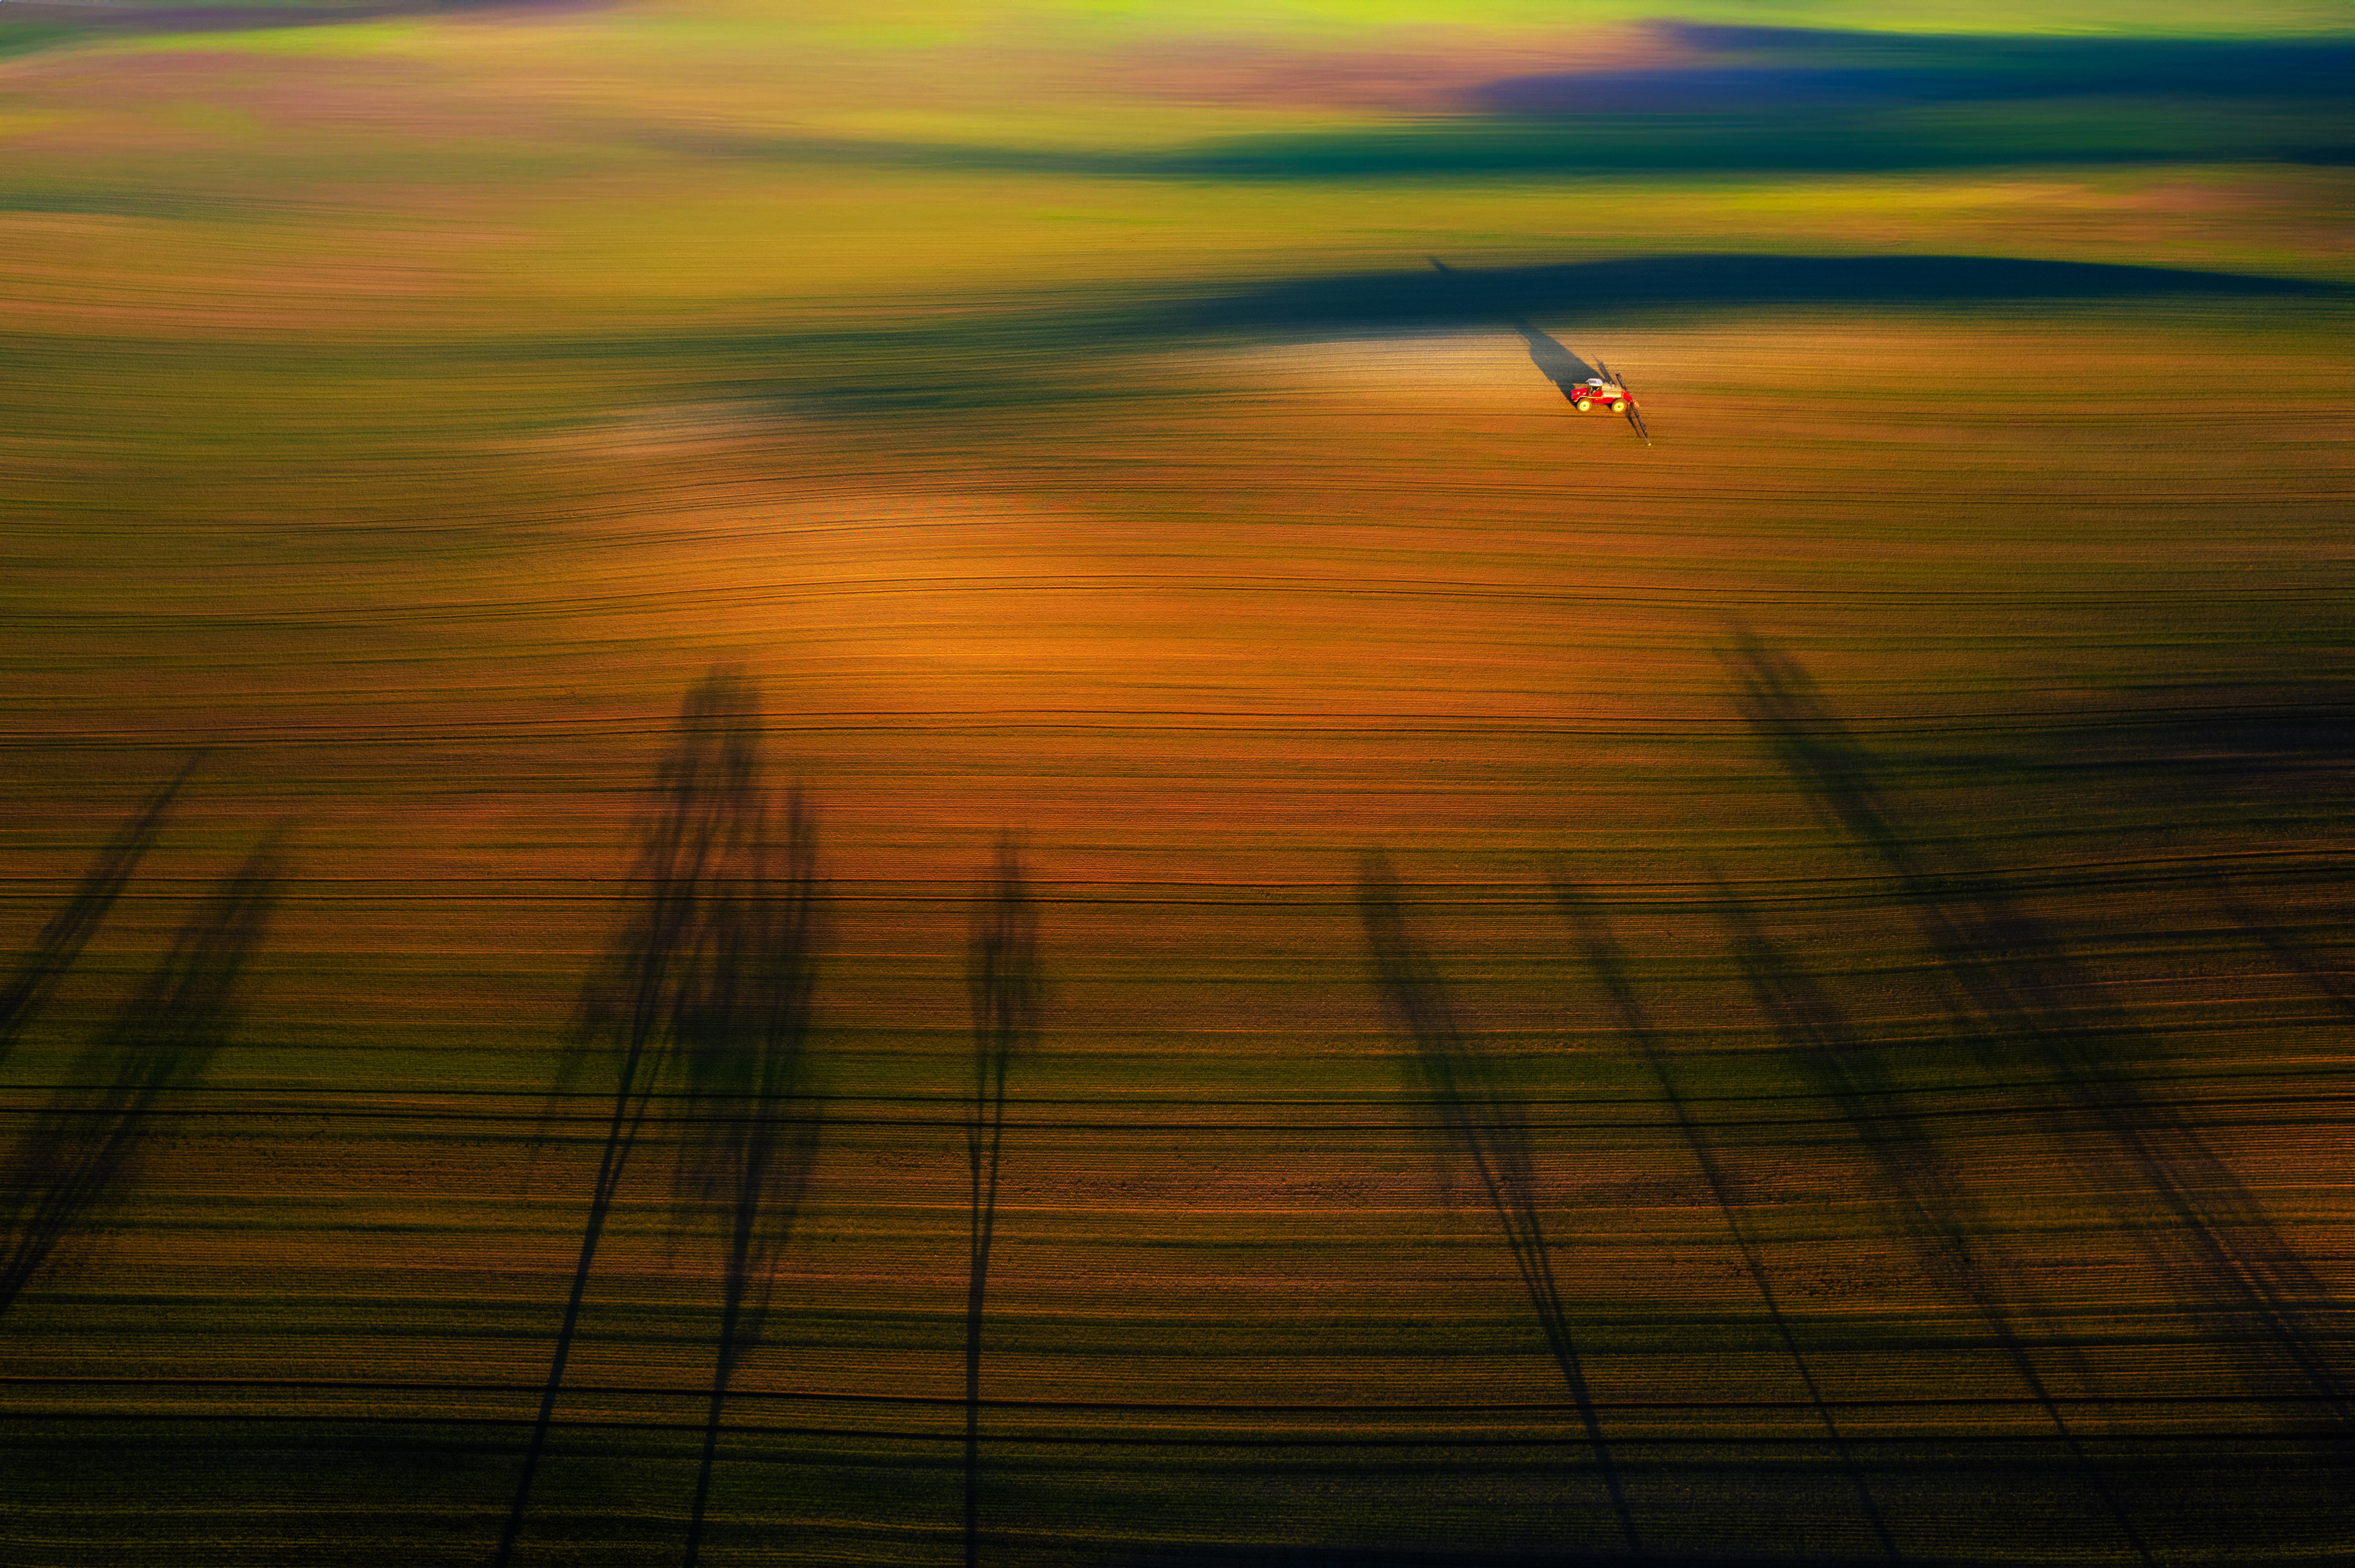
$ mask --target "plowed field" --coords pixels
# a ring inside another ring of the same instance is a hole
[[[327,119],[394,217],[310,209],[296,174],[116,130],[75,154],[84,211],[20,202],[22,317],[8,339],[5,993],[9,1297],[0,1308],[0,1558],[28,1564],[482,1563],[608,1564],[678,1561],[716,1409],[701,1553],[709,1562],[955,1563],[1000,1564],[1649,1561],[2324,1562],[2350,1552],[2350,1251],[2347,313],[2341,300],[2201,294],[1538,308],[1531,324],[1627,371],[1653,433],[1569,410],[1501,318],[1146,331],[1143,260],[1097,251],[1015,302],[967,292],[927,316],[880,236],[870,300],[839,255],[780,315],[634,295],[562,240],[582,302],[502,274],[503,189],[528,207],[536,156],[379,58],[385,107]],[[973,1292],[975,938],[1007,834],[1038,924],[1006,1078],[986,1296]],[[1226,253],[1170,294],[1199,313],[1284,277],[1418,272],[1427,235]],[[23,101],[91,114],[136,50],[18,60]],[[798,787],[816,861],[746,894],[737,836]],[[129,197],[186,157],[285,207],[155,217]],[[791,1080],[712,1097],[709,1063],[791,1015]],[[730,948],[730,920],[791,882],[815,912],[790,948]],[[616,211],[671,211],[650,166],[580,169]],[[752,1032],[709,1022],[796,964],[812,989]],[[595,16],[435,32],[485,51],[533,24],[585,50]],[[2286,233],[2320,209],[2313,171],[2267,174]],[[626,88],[577,68],[561,114]],[[778,1151],[732,1209],[712,1182]],[[300,127],[273,63],[254,101]],[[853,198],[813,164],[807,213]]]

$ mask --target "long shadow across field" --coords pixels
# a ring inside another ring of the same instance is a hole
[[[681,1124],[674,1190],[680,1232],[691,1235],[717,1226],[721,1245],[722,1316],[685,1557],[689,1568],[698,1560],[727,1394],[742,1358],[761,1343],[768,1320],[777,1269],[794,1229],[815,1159],[818,1120],[810,1111],[807,1049],[820,931],[815,821],[797,789],[787,794],[780,844],[759,778],[757,749],[730,747],[726,786],[730,867],[709,893],[706,933],[681,980],[673,1024],[684,1082],[677,1105]]]
[[[996,847],[990,876],[975,904],[968,946],[967,976],[974,1040],[972,1098],[964,1128],[969,1187],[969,1272],[964,1329],[965,1414],[964,1515],[964,1562],[970,1568],[978,1562],[981,1499],[980,1409],[986,1289],[995,1234],[1009,1066],[1037,1043],[1046,992],[1038,950],[1039,914],[1017,844],[1009,834]]]
[[[33,948],[0,991],[0,1064],[5,1064],[10,1052],[108,914],[160,832],[174,800],[202,758],[193,756],[176,777],[158,789],[102,849],[70,895],[37,934]]]
[[[1508,1095],[1486,1054],[1464,1033],[1436,969],[1409,927],[1404,890],[1386,856],[1371,852],[1361,860],[1356,897],[1379,992],[1394,1023],[1414,1044],[1411,1069],[1423,1097],[1439,1118],[1443,1156],[1469,1163],[1505,1239],[1543,1335],[1579,1412],[1584,1432],[1628,1552],[1644,1552],[1610,1443],[1605,1436],[1565,1308],[1539,1200],[1531,1135],[1521,1107]]]
[[[1889,1071],[1879,1048],[1859,1030],[1821,983],[1767,935],[1754,913],[1721,883],[1718,906],[1732,934],[1736,958],[1761,1012],[1811,1088],[1834,1105],[1870,1160],[1881,1197],[1926,1275],[1942,1288],[1968,1301],[2016,1377],[2037,1405],[2099,1505],[2143,1562],[2152,1556],[2107,1475],[2073,1432],[2031,1349],[2030,1337],[2048,1346],[2068,1343],[2017,1287],[1990,1226],[1985,1225],[1961,1171],[1928,1131],[1920,1108]]]
[[[1739,705],[1764,745],[1788,770],[1819,811],[1882,866],[1945,986],[1952,1029],[1993,1083],[2027,1078],[2040,1086],[2029,1113],[2182,1305],[2259,1398],[2276,1401],[2292,1430],[2311,1430],[2305,1413],[2322,1412],[2331,1449],[2344,1457],[2351,1405],[2341,1358],[2347,1311],[2287,1243],[2259,1202],[2179,1107],[2146,1091],[2135,1073],[2160,1056],[2158,1043],[2105,995],[2097,979],[1987,866],[1905,821],[1881,764],[1840,722],[1799,665],[1747,636],[1731,656]]]
[[[1525,319],[1513,316],[1506,323],[1521,337],[1535,368],[1556,387],[1567,401],[1575,403],[1589,381],[1601,376],[1596,367],[1590,366],[1555,338]],[[1429,259],[1432,266],[1442,277],[1454,281],[1459,276],[1454,270],[1434,257]]]
[[[1668,1044],[1660,1037],[1633,984],[1625,955],[1603,911],[1581,886],[1558,872],[1551,880],[1558,906],[1572,927],[1585,966],[1604,991],[1622,1038],[1636,1044],[1653,1075],[1736,1246],[1747,1274],[1758,1288],[1770,1320],[1804,1387],[1824,1434],[1856,1494],[1860,1510],[1885,1557],[1895,1561],[1901,1554],[1870,1486],[1824,1394],[1816,1373],[1785,1311],[1739,1196],[1739,1186],[1710,1132],[1693,1112],[1681,1089]]]
[[[604,965],[587,986],[551,1107],[559,1107],[594,1075],[611,1073],[600,1166],[548,1376],[495,1560],[507,1563],[520,1536],[579,1329],[586,1290],[613,1202],[658,1094],[677,1104],[672,1234],[675,1242],[719,1232],[722,1311],[685,1556],[691,1565],[701,1549],[716,1453],[730,1383],[744,1356],[762,1341],[777,1268],[797,1219],[819,1133],[805,1052],[821,933],[815,817],[795,791],[779,812],[762,774],[761,716],[752,687],[725,669],[700,681],[688,694],[637,831],[637,849],[624,895],[630,915]]]
[[[2237,935],[2266,953],[2306,982],[2308,988],[2343,1018],[2355,1022],[2355,983],[2345,971],[2333,966],[2326,953],[2304,932],[2276,917],[2262,912],[2242,893],[2221,875],[2212,874],[2205,879],[2210,897]]]
[[[0,1313],[5,1313],[44,1264],[79,1231],[85,1231],[134,1181],[143,1153],[173,1128],[180,1102],[234,1031],[243,978],[266,933],[283,878],[282,858],[274,840],[255,851],[182,927],[172,948],[109,1024],[77,1058],[61,1086],[26,1131],[9,1160],[0,1199]],[[147,824],[168,797],[169,786],[139,821]]]

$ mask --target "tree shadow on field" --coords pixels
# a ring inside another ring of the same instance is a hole
[[[2261,912],[2223,877],[2211,873],[2205,878],[2210,896],[2239,936],[2271,955],[2284,968],[2305,981],[2310,991],[2347,1020],[2355,1021],[2355,978],[2331,964],[2325,952],[2304,933],[2284,922]]]
[[[2029,1340],[2061,1349],[2082,1377],[2083,1355],[2015,1284],[2018,1270],[2004,1258],[1999,1239],[1984,1223],[1962,1173],[1929,1132],[1922,1111],[1888,1070],[1881,1049],[1859,1032],[1821,983],[1769,938],[1755,914],[1720,882],[1717,906],[1732,936],[1737,961],[1761,1012],[1811,1089],[1832,1103],[1859,1142],[1875,1170],[1882,1200],[1925,1274],[1941,1288],[1969,1302],[2012,1371],[2038,1406],[2103,1510],[2145,1560],[2147,1551],[2104,1469],[2081,1444],[2051,1392]]]
[[[192,756],[176,776],[158,789],[103,848],[67,900],[40,929],[33,948],[0,991],[0,1065],[4,1065],[14,1047],[105,917],[160,832],[172,803],[202,758]]]
[[[741,791],[731,825],[743,837],[727,848],[731,866],[715,877],[705,929],[680,985],[674,1026],[684,1078],[675,1196],[681,1235],[718,1230],[722,1250],[722,1318],[685,1561],[698,1562],[726,1396],[741,1359],[762,1341],[778,1267],[799,1215],[815,1154],[818,1128],[805,1062],[819,932],[815,823],[797,789],[786,796],[782,843],[775,842],[770,804],[760,797],[756,753],[730,792]]]
[[[1806,1392],[1819,1425],[1855,1495],[1861,1513],[1885,1557],[1894,1560],[1902,1556],[1880,1508],[1781,1303],[1740,1196],[1740,1185],[1711,1135],[1685,1100],[1668,1042],[1661,1038],[1635,989],[1626,958],[1604,912],[1583,889],[1559,871],[1550,879],[1557,904],[1573,931],[1582,959],[1608,998],[1621,1037],[1638,1048],[1709,1189],[1748,1275],[1759,1290],[1768,1318]]]
[[[637,827],[622,931],[586,988],[541,1135],[547,1144],[567,1097],[586,1094],[610,1099],[587,1220],[540,1404],[495,1561],[507,1563],[518,1540],[579,1328],[585,1294],[613,1205],[657,1096],[675,1103],[670,1242],[718,1238],[721,1311],[698,1478],[689,1513],[686,1561],[694,1563],[701,1546],[724,1405],[736,1371],[764,1333],[777,1268],[800,1212],[820,1131],[806,1052],[822,929],[815,816],[795,789],[779,807],[764,778],[758,694],[737,672],[721,669],[691,687]]]
[[[965,1126],[969,1191],[969,1265],[965,1325],[964,1562],[973,1568],[979,1556],[981,1372],[986,1287],[995,1233],[1009,1065],[1037,1043],[1046,989],[1038,952],[1038,913],[1017,842],[1007,834],[997,843],[990,876],[974,906],[967,959],[967,980],[972,1018],[974,1091]]]
[[[136,1180],[142,1153],[172,1129],[182,1094],[193,1087],[236,1026],[240,982],[265,934],[284,874],[275,840],[256,850],[182,927],[169,952],[71,1067],[67,1079],[19,1140],[0,1189],[0,1312],[5,1312],[36,1273],[76,1234],[88,1232]]]
[[[2183,819],[2222,821],[2236,833],[2294,852],[2282,859],[2204,856],[2197,841],[2181,844],[2189,885],[2204,894],[2223,924],[2219,938],[2264,952],[2340,1018],[2355,1019],[2355,968],[2350,968],[2345,889],[2350,880],[2344,804],[2348,780],[2355,771],[2355,707],[2346,680],[2317,672],[2293,680],[2213,686],[2172,695],[2166,705],[2134,705],[2099,716],[2064,736],[2067,756],[2046,764],[2052,772],[2081,768],[2143,796],[2172,797]]]
[[[1413,1044],[1408,1070],[1438,1120],[1440,1155],[1470,1164],[1506,1242],[1544,1338],[1574,1402],[1623,1537],[1631,1553],[1644,1551],[1611,1446],[1604,1436],[1561,1296],[1540,1208],[1531,1136],[1522,1107],[1508,1096],[1492,1061],[1462,1030],[1437,969],[1410,928],[1404,891],[1386,855],[1371,851],[1360,861],[1356,896],[1378,991],[1394,1024]]]
[[[2355,1019],[2355,966],[2350,966],[2345,890],[2350,879],[2343,798],[2355,764],[2355,705],[2347,679],[2327,667],[2289,678],[2171,688],[2157,698],[2114,693],[2102,707],[1998,760],[1991,770],[2015,771],[2037,789],[2104,786],[2177,820],[2163,832],[2168,879],[2205,898],[2220,923],[2205,946],[2262,950],[2339,1016]],[[2215,823],[2236,843],[2264,849],[2264,854],[2223,854],[2190,823]],[[2268,618],[2284,633],[2287,616],[2276,609]]]
[[[2105,995],[2097,977],[2017,895],[2001,874],[1978,863],[1962,846],[1906,821],[1880,762],[1838,719],[1802,668],[1784,655],[1744,634],[1729,658],[1739,707],[1770,753],[1784,764],[1819,814],[1881,864],[1943,982],[1951,1026],[1992,1083],[2026,1078],[2041,1086],[2030,1107],[2038,1127],[2141,1251],[2152,1269],[2255,1396],[2296,1413],[2319,1408],[2333,1429],[2331,1447],[2346,1462],[2351,1402],[2341,1361],[2347,1310],[2290,1246],[2255,1197],[2179,1107],[2147,1092],[2136,1075],[2142,1064],[2160,1059],[2159,1043]]]

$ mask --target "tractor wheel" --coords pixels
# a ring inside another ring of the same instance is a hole
[[[1590,400],[1582,398],[1574,400],[1573,406],[1576,411],[1582,413],[1590,411],[1592,405]]]
[[[1615,414],[1624,413],[1627,405],[1622,401],[1614,401],[1610,406],[1610,411]]]

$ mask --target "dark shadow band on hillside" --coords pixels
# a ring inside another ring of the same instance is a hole
[[[2346,71],[2355,61],[2355,26],[2307,37],[2131,37],[2038,33],[1935,34],[1669,21],[1651,24],[1655,35],[1687,50],[1755,66],[1812,65],[1829,68],[1906,69],[2004,77],[2047,90],[2213,91],[2237,94],[2312,90],[2342,93]]]
[[[2217,300],[2348,301],[2355,290],[2325,282],[2230,272],[2014,258],[1924,255],[1806,256],[1730,253],[1682,253],[1523,268],[1452,270],[1444,277],[1424,269],[1283,281],[1171,310],[1163,329],[1211,333],[1254,333],[1446,325],[1535,314],[1593,316],[1794,307],[1904,308],[2016,303],[2145,302],[2185,295]]]
[[[1896,92],[1835,91],[1826,72],[1787,79],[1769,75],[1688,84],[1706,107],[1650,112],[1618,101],[1581,111],[1566,107],[1557,78],[1530,88],[1496,83],[1498,111],[1338,129],[1227,138],[1161,149],[1124,151],[660,132],[640,138],[654,146],[698,156],[928,171],[1254,184],[1373,180],[1512,179],[1586,175],[1650,177],[1872,175],[1967,169],[2223,163],[2339,165],[2355,162],[2355,122],[2332,100],[2232,100],[1908,99]],[[1612,90],[1631,102],[1673,87],[1629,79]]]
[[[1789,108],[1812,112],[1859,105],[2132,96],[2267,101],[2305,98],[2343,101],[2355,73],[2355,38],[2345,34],[2295,39],[1930,35],[1666,23],[1650,31],[1694,60],[1688,65],[1638,69],[1548,72],[1499,79],[1471,90],[1466,105],[1492,113],[1545,115],[1721,113],[1736,110]]]
[[[1075,171],[1150,177],[1259,183],[1397,178],[1509,178],[1543,175],[1886,175],[1977,168],[2223,162],[2336,165],[2355,160],[2355,132],[2336,114],[2292,126],[2228,116],[2164,115],[2099,122],[1980,111],[1977,119],[1925,119],[1908,105],[1884,111],[1834,112],[1796,101],[1769,111],[1582,117],[1566,124],[1554,115],[1464,119],[1359,130],[1243,138],[1124,161],[1131,166]]]

